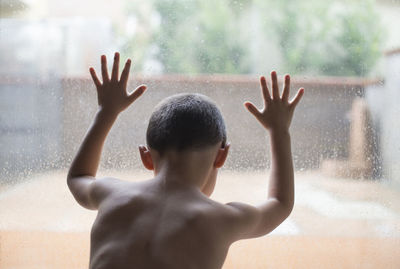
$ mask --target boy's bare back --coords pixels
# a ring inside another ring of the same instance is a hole
[[[294,110],[305,90],[299,90],[293,100],[289,102],[290,77],[286,74],[282,96],[279,92],[276,71],[271,73],[272,88],[270,93],[264,76],[260,79],[264,104],[264,108],[260,111],[251,102],[245,102],[245,106],[269,133],[271,148],[271,173],[265,202],[257,206],[236,202],[221,204],[209,198],[214,189],[218,171],[226,160],[230,146],[226,139],[225,125],[220,111],[212,100],[205,96],[197,94],[183,94],[171,96],[157,106],[150,119],[146,135],[148,147],[140,146],[139,151],[143,165],[154,173],[154,179],[140,182],[128,182],[113,178],[95,178],[106,137],[119,114],[144,93],[146,86],[140,86],[130,94],[126,92],[130,63],[128,59],[119,79],[119,54],[115,53],[111,79],[108,74],[106,56],[101,57],[103,82],[99,81],[93,67],[90,71],[97,90],[99,109],[69,170],[67,184],[78,203],[88,209],[99,210],[91,231],[90,260],[90,269],[150,268],[167,269],[191,268],[212,269],[221,268],[231,244],[237,240],[258,237],[269,233],[282,223],[291,213],[294,202],[294,179],[289,130]]]
[[[233,238],[229,238],[227,231],[229,227],[229,212],[225,206],[209,199],[196,189],[164,189],[154,179],[139,183],[133,183],[125,182],[117,187],[115,198],[111,195],[102,205],[99,209],[97,217],[93,225],[91,235],[91,261],[90,268],[155,268],[195,268],[204,269],[221,267]]]

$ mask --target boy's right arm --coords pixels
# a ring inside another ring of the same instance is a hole
[[[273,230],[279,225],[288,217],[292,210],[294,202],[294,177],[289,129],[295,108],[304,93],[304,88],[299,89],[298,93],[291,102],[288,101],[290,86],[290,79],[289,74],[285,76],[284,88],[281,96],[280,96],[277,79],[277,73],[271,71],[272,89],[272,95],[270,94],[264,76],[260,79],[264,103],[264,108],[260,112],[251,102],[245,102],[245,106],[268,131],[270,135],[271,151],[271,170],[267,201],[258,206],[253,206],[241,203],[227,203],[230,214],[233,218],[231,224],[232,233],[234,234],[234,240],[256,237],[267,234]]]

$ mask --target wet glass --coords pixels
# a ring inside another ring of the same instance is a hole
[[[0,268],[87,268],[89,259],[89,231],[97,213],[78,206],[65,184],[67,170],[94,116],[97,107],[96,92],[88,71],[90,65],[99,68],[101,53],[111,57],[115,51],[121,51],[121,62],[131,57],[133,65],[129,90],[144,82],[149,90],[131,107],[120,115],[108,137],[104,148],[98,176],[112,176],[131,181],[148,179],[152,176],[140,163],[138,146],[145,143],[145,132],[152,109],[161,99],[179,92],[200,92],[215,100],[225,117],[231,149],[227,162],[221,171],[212,198],[221,202],[239,201],[256,204],[266,199],[270,161],[268,134],[244,108],[243,101],[251,101],[261,106],[258,77],[276,69],[282,84],[282,76],[288,72],[292,77],[292,97],[300,86],[307,91],[296,110],[291,129],[296,191],[294,209],[290,217],[269,235],[256,239],[240,241],[232,245],[223,268],[400,268],[400,168],[399,125],[400,71],[399,1],[312,1],[232,0],[210,1],[193,0],[109,1],[9,0],[0,2],[0,184]]]

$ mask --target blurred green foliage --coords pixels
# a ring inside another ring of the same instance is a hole
[[[255,61],[266,61],[257,57],[251,57],[251,43],[261,38],[256,34],[249,34],[251,28],[261,24],[259,32],[270,44],[266,47],[276,46],[282,65],[276,69],[295,74],[367,76],[380,56],[383,37],[378,15],[375,11],[375,2],[371,0],[358,1],[354,0],[328,1],[310,0],[306,1],[292,0],[221,0],[217,1],[207,0],[148,0],[146,13],[138,1],[129,1],[128,13],[137,19],[140,30],[125,40],[124,48],[133,54],[139,65],[147,59],[152,58],[160,62],[165,73],[260,73],[266,70],[255,70]],[[249,23],[250,20],[258,19],[258,23]],[[275,52],[265,51],[262,55]],[[155,19],[158,23],[152,23]]]
[[[358,76],[367,76],[381,55],[382,38],[383,39],[382,28],[379,23],[379,17],[375,9],[375,2],[370,0],[358,1],[321,1],[315,0],[301,1],[291,0],[269,1],[259,1],[261,7],[273,7],[275,15],[264,24],[264,28],[272,28],[280,48],[283,60],[284,69],[291,73],[306,74]]]
[[[240,10],[236,9],[234,5],[230,5],[231,0],[222,0],[218,1],[206,0],[195,0],[191,1],[173,0],[154,0],[155,9],[161,17],[160,26],[154,37],[154,43],[158,45],[159,51],[156,57],[162,62],[166,73],[247,73],[250,71],[248,62],[246,59],[247,54],[246,50],[247,48],[240,38],[236,17],[240,15]]]

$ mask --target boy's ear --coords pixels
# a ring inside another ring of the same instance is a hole
[[[144,146],[139,146],[139,150],[141,159],[144,166],[149,170],[154,170],[154,166],[152,158],[149,150]]]
[[[219,149],[216,157],[214,163],[214,167],[217,168],[221,168],[224,164],[227,158],[230,146],[230,145],[228,142],[224,147]]]

